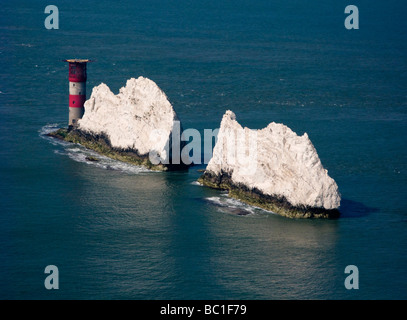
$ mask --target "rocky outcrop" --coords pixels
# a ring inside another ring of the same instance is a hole
[[[231,111],[227,111],[223,117],[218,135],[218,139],[213,151],[213,156],[203,174],[198,181],[209,187],[229,190],[230,196],[237,198],[247,203],[261,207],[287,217],[300,218],[335,218],[339,216],[340,196],[336,182],[331,178],[323,167],[316,151],[307,134],[299,136],[284,124],[270,123],[266,128],[259,130],[252,130],[241,126],[236,120],[235,114]]]
[[[75,128],[61,129],[49,135],[65,140],[81,144],[90,149],[119,160],[145,166],[151,169],[160,170],[180,170],[188,168],[180,159],[179,153],[174,156],[173,150],[182,150],[183,145],[180,139],[172,139],[173,135],[179,135],[182,130],[180,122],[172,106],[164,93],[152,80],[142,77],[134,78],[128,80],[125,87],[122,87],[117,95],[113,94],[106,84],[101,84],[93,88],[91,96],[84,104],[85,112]]]

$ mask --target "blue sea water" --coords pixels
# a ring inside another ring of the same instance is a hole
[[[302,1],[298,0],[148,1],[43,1],[19,0],[0,3],[0,299],[407,299],[407,188],[407,5],[405,1]],[[116,94],[130,77],[146,76],[156,82],[168,96],[185,128],[216,129],[226,109],[234,110],[241,125],[261,129],[272,121],[286,124],[299,135],[307,132],[329,174],[337,181],[342,197],[341,218],[334,220],[292,220],[239,203],[221,192],[202,187],[195,183],[205,165],[196,166],[184,173],[155,173],[107,159],[95,164],[84,160],[90,152],[78,146],[58,143],[44,137],[44,133],[56,127],[66,126],[68,114],[67,58],[88,58],[94,60],[88,67],[88,98],[92,88],[104,81]],[[350,4],[358,5],[360,30],[346,30],[344,8]],[[59,8],[59,30],[46,30],[44,9],[51,3]],[[59,290],[47,290],[44,286],[46,265],[56,265],[59,270]],[[344,285],[347,265],[356,265],[359,271],[359,289],[347,290]]]

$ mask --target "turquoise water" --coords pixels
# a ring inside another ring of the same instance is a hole
[[[402,1],[356,1],[360,14],[360,30],[346,30],[344,25],[346,1],[251,1],[88,1],[78,4],[71,1],[54,1],[59,10],[59,30],[46,30],[44,24],[46,2],[22,0],[2,2],[0,12],[0,67],[0,299],[403,299],[407,298],[407,280],[406,269],[407,211],[405,207],[407,174],[407,44],[407,5]],[[241,125],[260,129],[272,121],[284,123],[299,134],[307,132],[329,174],[337,181],[342,197],[341,218],[337,220],[290,220],[231,200],[223,193],[194,184],[205,165],[196,166],[184,173],[154,173],[106,159],[96,164],[84,160],[89,152],[78,146],[57,143],[44,137],[44,132],[67,124],[68,94],[67,65],[60,60],[77,57],[96,60],[88,66],[88,98],[92,87],[104,81],[116,94],[129,77],[145,76],[153,80],[164,90],[186,128],[216,129],[226,109],[234,110]],[[347,290],[344,285],[346,265],[356,265],[359,270],[359,290]],[[59,290],[46,290],[44,268],[55,264],[59,270]]]

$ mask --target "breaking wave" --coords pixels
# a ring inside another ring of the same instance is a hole
[[[209,202],[215,206],[219,211],[240,216],[254,215],[265,214],[270,214],[270,213],[274,214],[273,212],[262,209],[242,202],[234,198],[229,197],[227,193],[225,193],[218,196],[208,197],[204,199]]]
[[[88,165],[107,170],[114,170],[123,172],[129,174],[138,174],[148,172],[153,172],[153,171],[141,166],[137,166],[120,161],[101,155],[78,144],[68,142],[47,136],[48,133],[58,130],[61,126],[58,124],[48,124],[40,129],[39,132],[40,136],[45,139],[58,148],[53,153],[63,156],[67,156],[71,159],[77,162],[84,163]]]
[[[39,130],[39,136],[51,143],[52,145],[57,146],[62,146],[66,147],[73,144],[62,140],[56,139],[48,136],[46,135],[61,128],[61,125],[56,123],[52,124],[48,124],[43,127]]]

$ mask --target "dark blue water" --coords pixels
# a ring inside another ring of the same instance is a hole
[[[407,4],[403,1],[314,1],[310,3],[298,0],[220,1],[53,1],[59,9],[59,30],[47,30],[44,26],[46,1],[2,1],[0,12],[0,299],[407,299],[407,208],[407,93]],[[96,61],[88,65],[88,97],[92,87],[104,81],[116,94],[129,77],[145,76],[156,82],[166,93],[186,128],[217,129],[225,110],[234,110],[241,125],[259,129],[273,121],[286,124],[299,134],[307,132],[330,175],[337,181],[342,197],[341,218],[337,220],[291,220],[240,204],[227,198],[225,194],[193,184],[204,165],[194,167],[186,173],[152,173],[105,159],[101,164],[87,163],[84,159],[88,152],[78,146],[56,144],[42,136],[51,126],[67,126],[68,96],[67,64],[60,60],[69,58],[89,58]],[[344,8],[349,4],[357,5],[360,12],[360,30],[346,30]],[[346,265],[356,265],[359,270],[359,290],[347,290],[344,285]],[[59,290],[46,290],[44,268],[55,264],[59,270]]]

